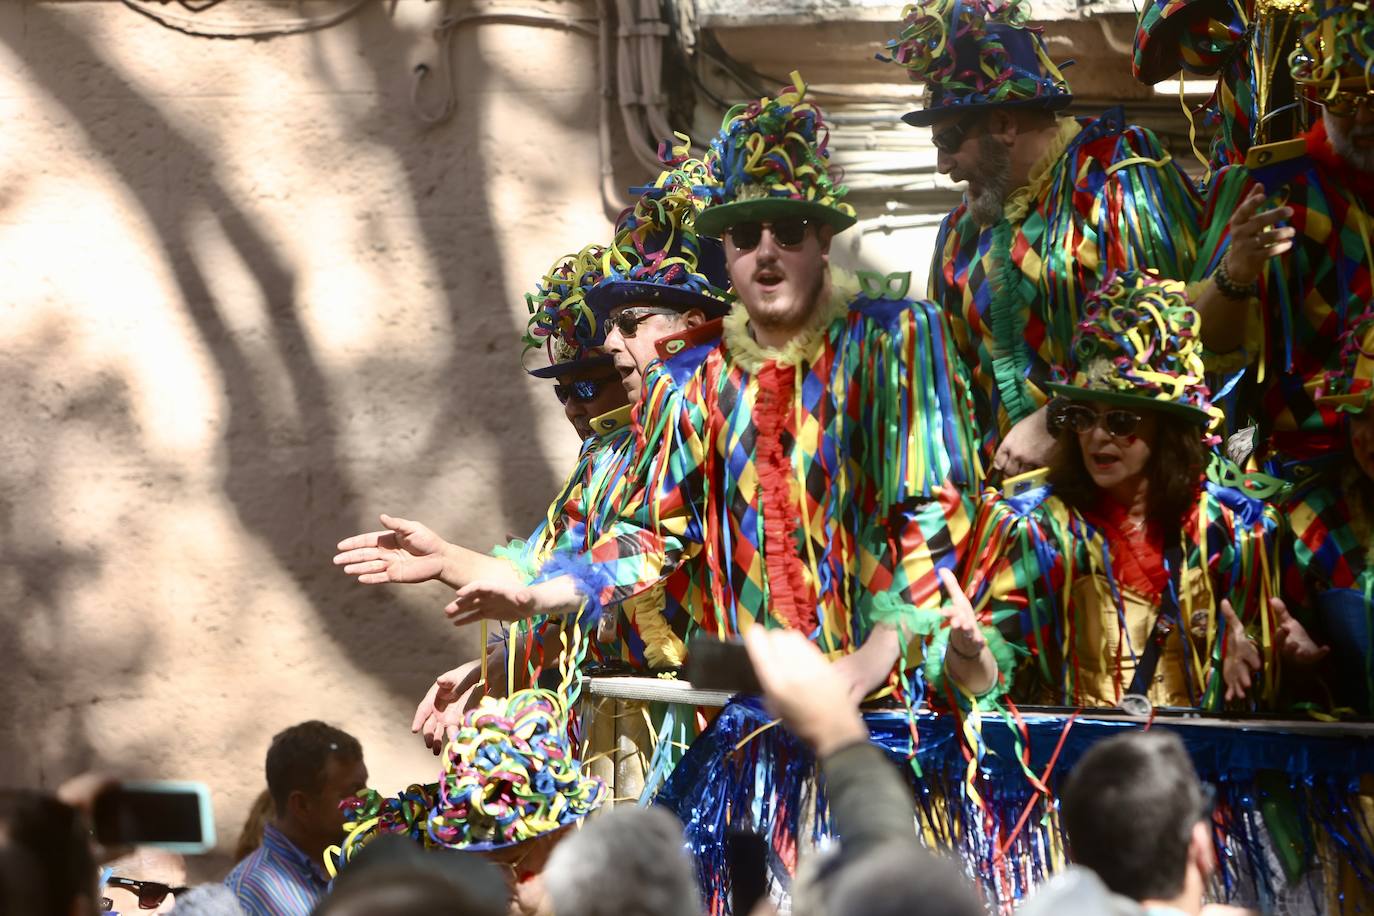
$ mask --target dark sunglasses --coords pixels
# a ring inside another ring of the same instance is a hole
[[[161,905],[169,894],[180,896],[190,890],[185,887],[173,887],[162,883],[136,880],[122,877],[110,877],[104,885],[108,888],[118,888],[129,891],[137,896],[139,909],[154,909]],[[113,909],[113,900],[108,897],[101,897],[101,911],[109,911]]]
[[[1100,414],[1092,408],[1081,404],[1066,404],[1059,408],[1057,421],[1060,427],[1069,429],[1077,433],[1086,433],[1101,425],[1113,437],[1126,437],[1135,433],[1142,419],[1140,414],[1128,410],[1118,409],[1108,410]]]
[[[614,330],[618,331],[623,338],[631,338],[636,335],[640,324],[648,318],[654,315],[676,315],[680,314],[677,310],[667,307],[647,306],[627,307],[617,314],[604,320],[604,331],[608,335]]]
[[[594,400],[607,385],[620,382],[618,378],[602,378],[604,379],[582,380],[574,381],[570,385],[554,384],[554,392],[560,403],[566,405],[571,398],[585,403]]]
[[[932,143],[938,151],[953,155],[958,151],[977,122],[975,116],[969,116],[957,122],[951,126],[937,133],[932,132]]]
[[[810,224],[809,220],[800,218],[769,222],[746,222],[733,225],[727,231],[729,240],[734,247],[742,251],[754,250],[760,242],[765,228],[770,231],[775,242],[781,247],[790,249],[799,247],[803,242]]]
[[[1374,111],[1374,90],[1364,92],[1356,91],[1341,92],[1332,97],[1317,99],[1317,103],[1324,107],[1326,111],[1335,116],[1344,118],[1353,115],[1362,108],[1368,108]]]

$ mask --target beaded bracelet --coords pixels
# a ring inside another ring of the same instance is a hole
[[[1212,278],[1218,290],[1224,297],[1234,300],[1248,299],[1257,293],[1258,283],[1254,282],[1247,285],[1238,284],[1231,277],[1226,267],[1226,261],[1223,256],[1214,272]]]

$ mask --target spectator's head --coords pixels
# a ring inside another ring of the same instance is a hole
[[[543,885],[559,916],[695,916],[701,913],[700,896],[692,863],[685,850],[681,826],[671,813],[661,808],[618,808],[591,820],[554,850],[543,873]]]
[[[127,855],[108,863],[111,876],[101,891],[102,896],[112,901],[114,911],[122,913],[138,912],[147,916],[169,912],[175,907],[180,908],[179,894],[186,889],[186,864],[183,855],[154,847],[140,847]]]
[[[968,876],[951,861],[931,854],[913,844],[902,844],[887,847],[834,871],[831,888],[825,891],[827,916],[905,916],[916,913],[926,916],[981,916],[985,912]]]
[[[508,892],[498,868],[475,854],[446,850],[422,850],[413,840],[398,836],[382,836],[367,845],[339,875],[331,892],[315,911],[315,916],[430,916],[435,913],[450,916],[503,916],[507,910]]]
[[[47,795],[23,789],[2,789],[0,793],[0,913],[24,913],[28,916],[88,916],[97,912],[96,902],[98,874],[87,823],[77,810]]]
[[[1124,734],[1102,741],[1090,749],[1072,770],[1060,796],[1060,814],[1074,861],[1096,872],[1111,891],[1137,901],[1184,901],[1189,908],[1199,906],[1204,882],[1216,865],[1208,817],[1211,805],[1180,739],[1169,732],[1153,731]]]
[[[316,854],[338,841],[342,835],[343,816],[338,805],[365,787],[368,775],[359,742],[349,734],[318,721],[309,721],[284,730],[275,736],[266,756],[266,779],[274,806],[277,826],[307,853]]]

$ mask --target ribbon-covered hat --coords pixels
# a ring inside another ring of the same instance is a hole
[[[1374,305],[1351,324],[1343,337],[1341,356],[1341,369],[1327,373],[1322,388],[1317,394],[1316,403],[1321,406],[1333,407],[1343,412],[1361,413],[1368,409],[1374,397]]]
[[[401,796],[386,798],[371,789],[344,803],[346,839],[340,850],[330,852],[345,864],[377,835],[406,834],[425,847],[485,851],[513,846],[554,832],[589,814],[605,800],[608,790],[600,778],[584,775],[567,734],[568,715],[563,701],[554,692],[533,689],[515,692],[508,698],[485,697],[478,708],[471,710],[444,749],[444,771],[438,784],[412,785]]]
[[[540,378],[550,378],[613,364],[611,358],[595,350],[604,340],[604,332],[585,297],[588,290],[602,279],[601,266],[605,247],[592,244],[576,254],[565,255],[556,260],[537,285],[536,290],[525,296],[530,315],[523,341],[522,364],[531,351],[543,349],[546,353],[550,365],[526,369],[530,375]]]
[[[1134,75],[1141,82],[1152,85],[1183,71],[1196,76],[1211,76],[1219,73],[1244,42],[1248,41],[1246,17],[1236,0],[1153,0],[1142,10],[1135,38],[1132,65]]]
[[[902,120],[914,126],[928,126],[944,115],[996,108],[1025,107],[1059,110],[1072,103],[1072,94],[1058,66],[1050,59],[1039,30],[1025,26],[1029,12],[1020,0],[926,0],[906,7],[899,37],[886,42],[890,57],[879,56],[906,68],[911,79],[925,85],[923,108],[904,115]]]
[[[1310,0],[1298,17],[1299,46],[1288,59],[1293,78],[1297,83],[1322,90],[1322,94],[1332,94],[1344,90],[1367,91],[1374,83],[1374,11],[1367,0]]]
[[[806,85],[797,71],[790,74],[793,83],[776,96],[731,108],[704,159],[710,181],[696,190],[707,199],[707,208],[696,218],[696,229],[703,235],[718,236],[730,226],[744,221],[802,218],[822,221],[841,231],[857,222],[853,208],[842,200],[848,191],[832,173],[828,149],[829,131],[820,108],[806,99]]]
[[[695,191],[710,181],[705,163],[686,157],[686,147],[678,148],[653,185],[632,189],[640,198],[619,218],[613,244],[605,250],[601,262],[602,280],[587,291],[586,298],[597,318],[604,317],[613,307],[626,304],[661,304],[684,309],[699,308],[712,318],[723,316],[730,308],[729,283],[721,242],[697,234],[696,219],[707,202]]]
[[[1130,407],[1154,409],[1193,420],[1208,427],[1221,419],[1221,411],[1213,406],[1203,377],[1202,344],[1198,335],[1200,316],[1189,304],[1184,283],[1137,272],[1124,272],[1110,277],[1084,302],[1085,315],[1076,332],[1072,352],[1075,372],[1069,382],[1046,385],[1053,393],[1075,400],[1089,400]]]

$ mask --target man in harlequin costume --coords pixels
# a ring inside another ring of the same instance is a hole
[[[1198,200],[1190,182],[1150,131],[1126,124],[1120,107],[1091,120],[1057,116],[1073,97],[1037,31],[1023,25],[1029,13],[1019,0],[925,0],[909,8],[899,36],[887,45],[892,60],[925,86],[924,107],[903,117],[909,125],[931,128],[939,172],[966,184],[965,199],[942,222],[932,260],[929,293],[951,315],[960,354],[977,384],[984,454],[991,461],[990,476],[1010,476],[1042,465],[1053,440],[1046,423],[1047,383],[1052,366],[1065,364],[1084,298],[1115,270],[1144,269],[1184,280],[1193,266]]]
[[[1374,716],[1374,627],[1370,627],[1374,604],[1374,408],[1374,311],[1369,309],[1353,324],[1344,341],[1342,369],[1328,375],[1315,403],[1322,409],[1335,411],[1348,425],[1348,442],[1338,461],[1297,489],[1286,507],[1292,530],[1290,563],[1285,571],[1285,592],[1293,607],[1307,608],[1317,630],[1332,648],[1332,657],[1324,669],[1325,694],[1312,697],[1319,704],[1365,717]]]
[[[1056,406],[1058,435],[1046,485],[1021,494],[986,494],[970,544],[966,583],[973,603],[1030,651],[1017,675],[1013,694],[1025,702],[1075,706],[1116,706],[1133,693],[1157,706],[1213,709],[1247,698],[1264,708],[1274,707],[1280,661],[1309,665],[1325,655],[1277,597],[1274,551],[1280,527],[1275,509],[1241,492],[1206,480],[1206,435],[1220,419],[1204,381],[1197,312],[1188,305],[1183,283],[1129,273],[1113,277],[1088,299],[1073,350],[1074,372],[1068,384],[1049,383],[1048,390],[1065,399]]]
[[[648,369],[635,423],[645,441],[636,488],[622,513],[641,530],[604,541],[560,568],[565,574],[512,597],[509,590],[474,585],[458,599],[467,620],[614,605],[654,586],[682,563],[684,537],[698,536],[705,596],[696,614],[703,631],[725,638],[756,624],[801,630],[835,660],[860,696],[889,680],[902,651],[896,632],[903,614],[944,604],[936,569],[953,567],[968,524],[965,489],[978,486],[967,383],[938,305],[905,298],[907,278],[850,277],[828,269],[831,237],[856,221],[829,169],[826,126],[796,73],[780,96],[731,109],[706,158],[711,181],[700,189],[709,204],[695,222],[699,233],[721,233],[736,305],[719,326],[706,325],[659,343],[666,361]],[[897,595],[880,620],[874,601],[879,594]]]
[[[1208,216],[1212,221],[1199,263],[1214,264],[1215,294],[1199,298],[1203,340],[1211,350],[1226,351],[1254,339],[1256,396],[1250,410],[1264,437],[1271,469],[1287,480],[1299,479],[1337,458],[1345,444],[1339,412],[1315,399],[1326,375],[1339,368],[1342,337],[1374,295],[1370,280],[1374,233],[1368,202],[1374,199],[1374,102],[1370,52],[1374,21],[1366,8],[1316,0],[1296,19],[1300,45],[1290,58],[1291,75],[1300,92],[1322,112],[1318,123],[1294,141],[1251,148],[1253,167],[1230,168],[1213,187]],[[1239,201],[1228,220],[1226,201]]]
[[[588,492],[599,492],[600,480],[622,464],[615,445],[631,439],[624,390],[610,356],[599,350],[604,336],[584,297],[585,290],[599,281],[604,247],[590,246],[579,253],[558,258],[527,301],[531,316],[524,340],[526,353],[544,349],[550,364],[529,370],[535,378],[556,380],[555,391],[583,442],[574,468],[530,537],[483,554],[444,540],[422,523],[383,514],[384,529],[341,540],[334,562],[364,584],[417,583],[436,579],[456,589],[478,578],[524,583],[533,576],[560,543],[573,543],[584,522]],[[443,741],[443,729],[460,717],[484,668],[480,658],[439,675],[418,707],[413,726],[437,754]],[[522,639],[531,629],[525,624],[512,635],[520,650],[507,656],[499,640],[488,647],[489,675],[503,686],[508,661],[517,678],[514,686],[527,685],[556,664],[562,647],[556,632],[549,641]]]

